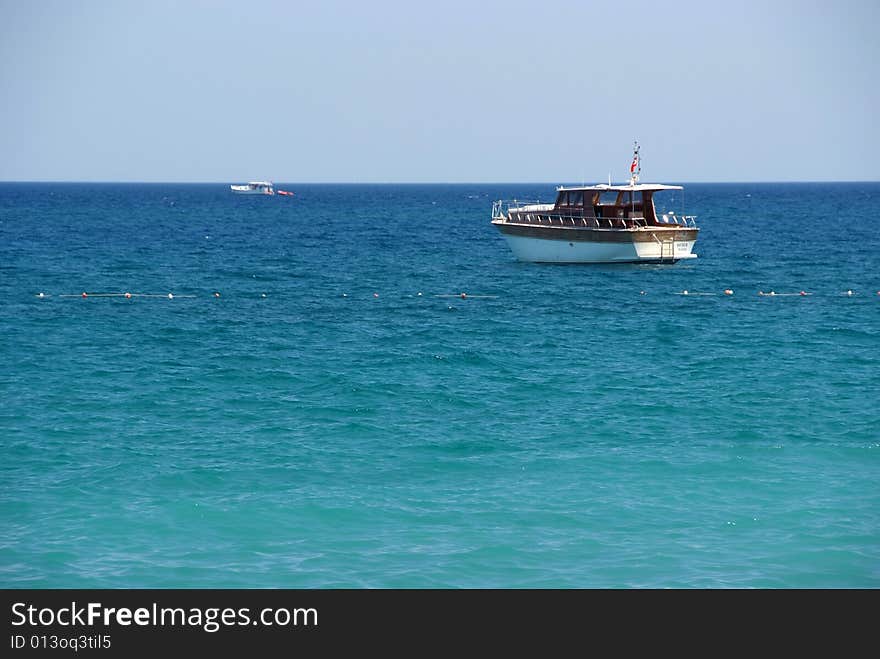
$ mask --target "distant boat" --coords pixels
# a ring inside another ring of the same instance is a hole
[[[493,205],[491,222],[499,229],[517,259],[521,261],[552,263],[675,262],[682,259],[697,258],[692,252],[699,231],[695,223],[695,216],[665,212],[658,215],[655,209],[653,196],[655,192],[667,190],[684,190],[681,186],[638,183],[640,169],[639,148],[636,143],[631,168],[630,183],[618,185],[604,184],[576,187],[558,187],[556,202],[549,204],[496,201]]]
[[[232,192],[239,194],[264,195],[275,195],[274,183],[266,181],[254,181],[246,184],[230,185]]]

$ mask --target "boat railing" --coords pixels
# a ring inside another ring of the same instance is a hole
[[[554,204],[542,204],[538,202],[526,202],[518,200],[506,201],[501,200],[493,202],[492,219],[522,224],[531,224],[549,226],[563,226],[608,229],[638,229],[642,227],[672,225],[682,227],[696,228],[696,215],[679,215],[669,212],[663,213],[658,219],[658,224],[651,225],[640,215],[625,217],[601,217],[574,212],[566,213],[556,209]]]
[[[658,220],[661,224],[673,224],[687,227],[696,228],[696,215],[687,215],[681,214],[677,215],[673,212],[664,212],[659,215]]]
[[[612,229],[635,229],[648,226],[647,221],[642,218],[619,218],[615,217],[605,218],[562,213],[528,212],[521,212],[508,216],[507,221],[520,224],[531,224],[545,226],[553,226],[583,228]]]
[[[493,202],[492,213],[492,219],[501,219],[509,216],[511,212],[517,213],[524,211],[548,211],[554,209],[554,204],[550,203],[543,203],[539,200],[522,200],[514,199],[512,200],[498,200]]]

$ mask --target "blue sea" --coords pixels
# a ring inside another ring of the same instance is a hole
[[[788,184],[685,184],[685,207],[701,228],[695,260],[663,265],[538,265],[517,262],[489,219],[493,199],[553,199],[554,184],[394,185],[276,184],[296,196],[252,197],[231,195],[228,184],[1,183],[0,205],[0,587],[25,588],[880,588],[880,294],[880,183]]]

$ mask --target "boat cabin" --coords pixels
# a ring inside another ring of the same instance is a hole
[[[273,183],[266,181],[252,181],[247,184],[248,188],[252,190],[266,193],[273,189]]]
[[[274,195],[275,193],[274,188],[272,183],[268,181],[253,181],[246,184],[238,185],[230,185],[231,190],[235,193],[240,194],[251,194]]]
[[[628,185],[601,185],[569,188],[559,187],[557,197],[553,207],[553,213],[573,218],[583,218],[589,220],[608,221],[619,226],[650,226],[662,224],[658,221],[653,200],[654,193],[661,190],[682,190],[682,186],[673,186],[657,184],[632,184]]]

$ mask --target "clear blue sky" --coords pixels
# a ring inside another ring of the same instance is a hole
[[[877,116],[880,103],[880,4],[877,0],[632,2],[482,1],[259,2],[0,0],[0,180],[154,181],[235,182],[266,178],[278,182],[592,182],[625,178],[634,139],[642,144],[643,180],[667,182],[723,181],[880,180]]]

